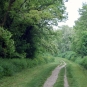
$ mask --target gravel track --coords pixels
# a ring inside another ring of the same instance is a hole
[[[61,64],[56,67],[52,72],[51,76],[47,78],[46,82],[44,83],[43,87],[53,87],[54,83],[55,83],[58,77],[58,75],[60,71],[63,67],[65,67],[65,75],[64,75],[64,87],[69,87],[69,85],[68,85],[67,77],[66,77],[66,67],[65,66],[66,66],[66,63],[63,61],[63,62],[61,62]],[[63,64],[62,64],[63,63]]]

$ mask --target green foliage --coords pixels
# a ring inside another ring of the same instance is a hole
[[[77,54],[73,51],[66,51],[65,53],[61,53],[59,56],[63,57],[61,58],[66,58],[70,60],[75,61],[77,56]]]
[[[46,1],[46,0],[33,0],[27,1],[29,0],[13,0],[7,1],[9,0],[3,0],[5,1],[0,1],[1,2],[0,9],[0,24],[1,28],[3,26],[4,29],[6,29],[11,32],[13,36],[11,37],[14,39],[15,47],[16,54],[13,56],[17,57],[21,57],[34,58],[36,53],[41,51],[48,51],[52,54],[55,54],[55,51],[56,47],[54,42],[50,41],[51,35],[50,36],[50,37],[46,35],[47,33],[45,31],[49,32],[48,33],[48,35],[50,31],[49,31],[51,24],[53,25],[57,25],[57,21],[60,21],[67,18],[67,13],[65,11],[66,9],[64,5],[64,1],[62,0],[54,0],[56,1],[50,0]],[[44,48],[40,42],[42,42],[43,44],[42,38],[44,38],[44,44],[46,41],[46,45],[45,44]],[[11,51],[9,52],[13,52],[13,46],[9,49]],[[8,55],[14,55],[11,53],[6,53]],[[12,41],[8,43],[11,44],[14,42]],[[48,43],[46,39],[46,38],[48,38]],[[46,46],[48,49],[49,50],[46,50]],[[40,44],[40,48],[39,50],[39,46]],[[52,44],[49,43],[53,42],[52,43]],[[55,48],[54,50],[52,49]],[[11,46],[10,44],[9,46]],[[52,30],[52,27],[51,28]],[[43,30],[44,28],[44,31]]]
[[[67,53],[65,58],[67,58],[72,61],[73,61],[79,64],[86,69],[87,69],[87,56],[85,56],[82,58],[81,56],[77,56],[75,52],[74,54],[71,55],[71,57],[68,58],[68,56],[68,55]]]
[[[87,38],[87,32],[85,31],[81,31],[80,36],[78,33],[74,38],[74,39],[72,43],[73,44],[72,49],[74,51],[80,56],[82,56],[82,57],[87,55],[87,41],[86,36]],[[79,39],[79,37],[80,37],[80,38]],[[75,45],[74,46],[74,44],[75,44]]]
[[[14,64],[16,67],[16,72],[18,72],[22,70],[27,68],[27,62],[26,61],[28,60],[24,59],[13,59],[11,60],[12,64]]]
[[[36,87],[40,87],[41,86],[42,87],[46,80],[51,74],[52,72],[55,68],[56,67],[61,63],[59,61],[62,61],[60,60],[58,60],[58,57],[57,60],[55,62],[47,64],[42,65],[27,69],[24,70],[19,73],[15,74],[14,76],[2,78],[0,81],[0,87],[7,87],[5,86],[12,87],[34,87],[34,84]]]
[[[4,76],[11,76],[15,74],[17,72],[19,72],[27,68],[31,68],[36,66],[39,65],[49,63],[54,61],[54,58],[49,56],[49,59],[48,57],[46,58],[45,58],[42,56],[37,56],[39,57],[32,60],[30,59],[0,59],[0,77],[2,78]]]
[[[4,77],[3,76],[3,67],[0,66],[0,78]]]
[[[8,57],[12,57],[13,53],[14,55],[15,50],[14,41],[11,39],[12,35],[9,31],[5,30],[4,29],[0,27],[0,57],[4,57],[4,58]]]
[[[62,37],[60,37],[61,39],[60,48],[60,52],[63,53],[67,51],[71,51],[71,43],[73,30],[72,28],[66,25],[64,25],[60,27],[62,33]]]
[[[87,4],[83,4],[83,5],[81,9],[79,9],[80,18],[75,22],[74,31],[72,45],[72,50],[76,52],[78,55],[79,56],[83,57],[87,55],[87,37],[86,39],[87,35],[87,23],[86,25],[87,19],[86,20],[87,14]]]
[[[3,66],[3,76],[12,76],[13,75],[15,71],[14,72],[15,68],[15,67],[12,63],[8,62],[4,61],[6,62],[4,62],[0,64],[1,66],[2,68]]]
[[[75,62],[79,64],[81,64],[81,63],[83,59],[83,58],[80,57],[82,56],[78,56],[78,58],[77,56]]]
[[[82,58],[80,63],[86,70],[87,68],[87,56],[84,56],[84,58]]]
[[[67,18],[67,14],[65,11],[66,9],[63,0],[29,0],[8,0],[3,0],[5,1],[0,1],[1,2],[0,9],[0,48],[0,58],[5,58],[9,59],[9,60],[5,60],[1,59],[2,62],[0,64],[0,77],[13,75],[17,72],[22,71],[23,69],[35,67],[35,66],[52,62],[54,61],[54,58],[52,57],[58,54],[58,50],[60,46],[58,44],[60,40],[61,42],[61,31],[58,31],[57,33],[53,30],[52,25],[56,25],[58,24],[57,22],[64,20]],[[8,58],[21,58],[19,59],[10,59]],[[27,59],[23,59],[25,58],[29,58],[29,60]],[[57,35],[57,39],[56,37]],[[50,55],[54,55],[52,56]]]

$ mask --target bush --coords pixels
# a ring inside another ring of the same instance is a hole
[[[51,62],[55,61],[53,60],[55,59],[51,56],[49,56],[45,57],[44,55],[44,57],[40,55],[38,55],[38,57],[32,60],[30,59],[1,59],[0,57],[0,78],[2,78],[4,76],[11,76],[15,74],[17,72],[19,72],[27,68],[31,68],[37,66],[38,65],[45,64]]]
[[[10,76],[14,74],[15,72],[15,66],[11,63],[13,62],[9,62],[11,61],[1,59],[0,63],[1,69],[0,67],[1,71],[0,69],[1,72],[0,72],[2,76]]]
[[[8,63],[4,62],[3,66],[2,64],[3,70],[4,77],[5,76],[12,76],[13,75],[15,71],[14,72],[15,68],[14,70],[14,65],[12,63]]]
[[[32,62],[33,62],[31,59],[27,59],[27,66],[28,68],[32,68],[34,66]]]
[[[81,64],[83,59],[84,58],[78,57],[77,57],[75,61],[76,63]]]
[[[9,31],[5,30],[1,27],[0,28],[0,57],[4,58],[8,57],[12,57],[13,53],[14,55],[15,50],[14,41],[11,39],[12,35]]]
[[[4,77],[3,76],[3,67],[0,66],[0,78]]]
[[[82,58],[81,65],[85,68],[87,69],[87,56],[83,57],[85,58]]]
[[[51,54],[45,53],[43,56],[44,59],[46,63],[53,62],[54,62],[55,59],[54,58]]]
[[[69,60],[75,61],[77,56],[75,52],[71,51],[66,51],[65,53],[61,53],[61,54],[63,58],[67,58]]]
[[[80,57],[76,58],[75,62],[81,65],[85,68],[87,69],[87,56],[85,56],[82,58]]]
[[[68,51],[67,54],[68,59],[73,60],[71,61],[75,61],[76,57],[76,53],[72,51]]]
[[[66,54],[66,52],[64,53],[59,53],[58,56],[59,57],[65,58]]]
[[[11,60],[12,64],[14,64],[16,67],[16,72],[18,72],[22,70],[23,69],[27,68],[27,64],[26,59],[13,59]]]

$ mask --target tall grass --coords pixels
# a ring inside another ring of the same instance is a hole
[[[31,68],[26,69],[20,72],[15,74],[14,76],[2,78],[0,81],[0,87],[42,87],[42,86],[46,80],[51,74],[54,68],[59,64],[60,64],[60,62],[61,60],[56,58],[56,61],[51,63],[44,64]]]
[[[64,58],[65,58],[72,61],[77,63],[81,65],[86,69],[87,69],[87,56],[82,57],[77,55],[75,52],[71,51],[66,51],[65,53],[61,54],[63,59]]]
[[[80,57],[71,57],[71,59],[70,60],[79,64],[85,68],[86,70],[87,68],[87,56],[84,56],[83,58],[79,56]]]
[[[43,69],[40,73],[39,71],[38,75],[35,75],[33,79],[28,83],[27,82],[26,87],[42,87],[47,78],[50,76],[53,70],[58,64],[53,64],[55,65],[51,65],[48,67],[45,68],[47,69]]]
[[[48,59],[48,57],[38,56],[38,57],[32,60],[30,59],[15,59],[17,58],[13,59],[0,59],[0,79],[5,76],[12,76],[13,75],[17,72],[19,72],[27,68],[31,68],[37,66],[38,65],[45,64],[51,62],[55,61],[54,60],[54,58],[53,57],[49,57]]]
[[[71,62],[70,61],[67,65],[67,69],[66,67],[67,71],[67,75],[69,84],[70,87],[87,87],[87,71],[84,69],[79,65],[75,63]]]
[[[67,65],[66,71],[67,75],[68,81],[70,87],[78,87],[76,80],[74,77],[73,71],[71,65]]]

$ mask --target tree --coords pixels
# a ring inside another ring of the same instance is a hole
[[[79,9],[79,14],[81,15],[79,19],[75,22],[74,31],[75,29],[75,34],[73,38],[73,49],[78,55],[83,56],[81,57],[87,56],[87,38],[86,40],[87,36],[87,22],[86,24],[87,20],[86,18],[87,16],[87,4],[83,4],[83,5],[82,9]]]
[[[48,1],[44,0],[19,0],[21,1],[17,0],[3,0],[5,1],[1,1],[2,5],[2,7],[0,6],[3,9],[0,9],[0,12],[1,16],[0,14],[1,19],[0,22],[0,26],[2,26],[13,34],[12,38],[14,39],[15,47],[15,48],[17,52],[17,53],[22,54],[26,54],[26,58],[27,56],[28,58],[33,56],[38,48],[36,44],[37,44],[39,40],[40,42],[40,38],[38,38],[41,35],[43,35],[43,31],[42,32],[43,27],[48,27],[52,24],[54,24],[58,23],[56,21],[61,21],[62,19],[66,19],[66,15],[67,15],[65,11],[66,8],[65,8],[63,0],[46,0]],[[39,35],[38,32],[42,33],[42,34]],[[55,20],[55,23],[54,22]],[[37,42],[36,40],[37,39]]]
[[[62,37],[61,35],[61,42],[59,48],[60,46],[60,51],[63,53],[67,51],[70,51],[71,49],[71,45],[72,37],[73,29],[70,27],[66,25],[64,25],[60,27]]]

